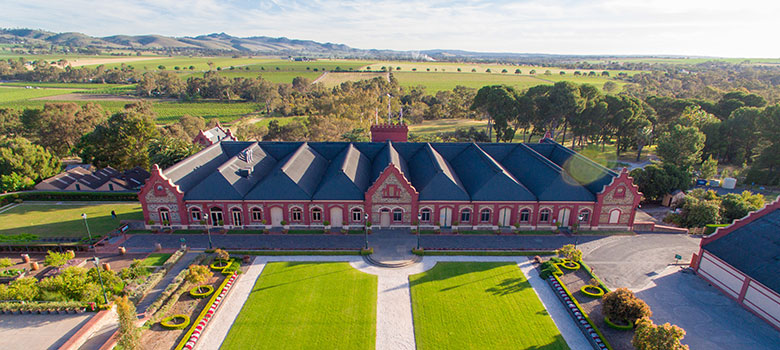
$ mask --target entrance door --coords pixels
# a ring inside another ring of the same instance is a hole
[[[383,209],[381,212],[380,221],[380,225],[382,228],[386,228],[390,226],[391,219],[390,215],[390,211],[387,209]]]
[[[338,228],[342,227],[343,218],[342,209],[338,207],[332,207],[330,210],[330,219],[331,227]]]
[[[213,208],[210,213],[212,226],[222,226],[223,224],[223,214],[221,209],[219,208]]]
[[[570,213],[570,209],[566,208],[559,209],[558,218],[559,223],[560,221],[561,227],[569,227]]]
[[[441,209],[440,210],[440,218],[439,222],[441,227],[449,228],[452,224],[452,209],[450,208],[443,208]]]
[[[230,213],[232,214],[233,226],[242,226],[242,218],[241,211],[239,210],[234,210]]]
[[[273,227],[280,227],[283,220],[283,212],[282,208],[278,207],[274,207],[272,208],[271,209],[271,223]]]
[[[506,227],[510,226],[511,213],[511,209],[509,208],[504,208],[499,211],[499,220],[498,224],[502,227]]]

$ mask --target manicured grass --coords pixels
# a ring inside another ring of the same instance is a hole
[[[420,254],[414,254],[426,256],[533,256],[538,255],[542,256],[551,255],[555,255],[556,251],[532,251],[510,250],[499,251],[477,250],[479,251],[471,250],[425,250]]]
[[[87,233],[81,214],[87,213],[89,227],[92,234],[106,234],[120,225],[118,220],[143,220],[141,208],[139,203],[127,204],[75,205],[42,205],[25,203],[0,214],[0,234],[4,235],[25,233],[34,234],[43,237],[86,237]],[[117,213],[117,219],[113,219],[111,215],[112,209]]]
[[[319,263],[277,262],[266,265],[222,345],[221,349],[364,349],[375,349],[376,326],[377,277],[357,271],[347,263]]]
[[[419,124],[410,125],[409,128],[411,134],[426,135],[433,135],[445,132],[451,132],[463,128],[467,129],[470,127],[475,127],[482,130],[485,130],[487,124],[487,120],[459,119],[440,119],[438,120],[426,120]]]
[[[145,266],[162,266],[172,254],[168,253],[152,253],[143,260],[141,264]]]
[[[566,343],[534,291],[515,263],[438,263],[433,269],[410,277],[411,293],[417,348],[421,350],[436,349],[568,349]]]

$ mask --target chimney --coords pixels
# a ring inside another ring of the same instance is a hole
[[[371,126],[371,142],[383,142],[387,141],[400,142],[408,142],[408,129],[407,125],[403,124],[376,124]]]

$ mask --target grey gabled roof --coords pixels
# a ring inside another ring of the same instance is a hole
[[[502,162],[518,180],[527,186],[539,200],[548,201],[595,201],[595,196],[554,163],[533,150],[524,144],[518,143],[511,148],[502,146],[499,153],[504,156]],[[486,145],[485,149],[489,151],[499,148],[495,145]]]
[[[759,282],[776,292],[780,293],[780,246],[780,209],[775,209],[768,213],[703,246],[703,248],[732,266],[740,270]]]
[[[616,174],[554,142],[538,144],[416,143],[280,142],[255,142],[221,141],[205,149],[165,170],[164,174],[185,193],[185,199],[216,200],[363,200],[366,191],[390,163],[396,166],[420,194],[420,200],[495,201],[595,201],[595,196]],[[573,168],[568,164],[576,164],[575,170],[583,168],[598,175],[596,180],[586,183],[580,178],[572,178],[568,170]]]
[[[286,200],[308,200],[312,198],[328,166],[328,160],[318,153],[307,143],[302,143],[297,150],[285,159],[264,179],[246,195],[245,199],[269,200],[273,199]]]
[[[409,177],[412,184],[418,191],[420,200],[453,200],[468,201],[470,197],[460,180],[448,162],[429,144],[425,144],[417,150],[417,151],[409,161],[410,171]]]
[[[564,169],[573,178],[579,183],[587,188],[591,193],[599,193],[606,185],[610,184],[613,178],[619,176],[615,172],[572,150],[550,139],[544,138],[540,143],[534,144],[526,144],[531,148]]]
[[[336,158],[332,161],[325,174],[322,182],[312,199],[329,200],[362,200],[369,184],[371,173],[371,163],[369,159],[359,151],[352,144],[348,144]]]

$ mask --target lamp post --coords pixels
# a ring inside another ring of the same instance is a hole
[[[368,245],[367,235],[368,225],[368,221],[369,215],[366,213],[364,216],[364,234],[365,248],[366,250],[369,248]]]
[[[421,214],[418,213],[417,219],[417,250],[420,250],[420,228]]]
[[[207,225],[207,232],[209,244],[209,248],[210,250],[214,248],[213,247],[211,235],[211,227],[208,227]]]
[[[94,261],[97,271],[105,304],[108,304],[108,301],[102,277],[100,270],[99,259],[93,250],[93,255]],[[82,217],[88,234],[90,245],[92,245],[92,239],[90,230],[88,225],[86,213],[82,213]]]

